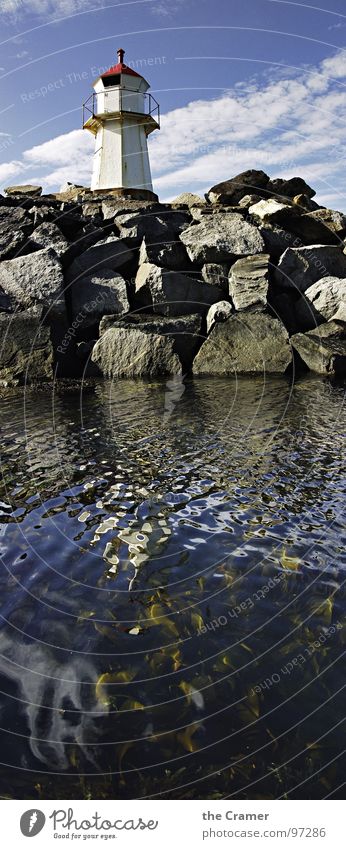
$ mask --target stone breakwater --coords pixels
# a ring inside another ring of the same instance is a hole
[[[230,376],[235,374],[284,373],[296,367],[330,375],[346,373],[346,215],[320,206],[313,199],[315,192],[302,178],[270,179],[264,172],[251,170],[216,185],[203,198],[186,192],[170,204],[95,193],[77,186],[65,192],[43,196],[38,186],[10,187],[0,199],[0,380],[2,386],[48,381],[56,377],[150,377],[185,374]]]

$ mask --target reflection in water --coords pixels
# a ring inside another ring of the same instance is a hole
[[[255,379],[179,381],[98,383],[82,392],[37,393],[33,390],[1,402],[3,492],[0,504],[0,551],[2,559],[1,696],[1,794],[19,798],[129,798],[163,794],[164,798],[321,798],[337,791],[343,780],[342,763],[345,614],[345,532],[342,519],[344,488],[343,437],[344,429],[343,386],[305,377],[292,387],[285,379]]]

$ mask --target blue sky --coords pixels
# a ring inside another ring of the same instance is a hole
[[[252,167],[263,168],[272,176],[303,175],[317,191],[321,203],[346,210],[346,10],[340,0],[321,0],[322,6],[277,0],[123,0],[119,4],[106,0],[0,0],[0,73],[2,89],[0,116],[0,186],[24,182],[39,182],[46,192],[56,190],[67,180],[89,185],[94,138],[81,128],[81,105],[91,92],[91,84],[99,69],[114,63],[118,46],[124,47],[127,61],[149,80],[152,92],[161,104],[162,129],[150,137],[150,150],[154,187],[162,199],[170,199],[186,189],[202,194],[214,183]]]

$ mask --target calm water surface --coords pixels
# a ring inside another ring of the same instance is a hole
[[[285,378],[259,379],[99,383],[84,389],[30,390],[1,400],[2,484],[0,519],[1,589],[0,651],[1,705],[0,794],[17,798],[208,798],[344,798],[346,636],[344,491],[344,387],[316,378],[301,378],[293,387]]]

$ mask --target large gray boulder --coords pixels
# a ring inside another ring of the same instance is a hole
[[[109,237],[93,244],[79,256],[75,258],[68,270],[68,280],[70,282],[86,274],[90,274],[101,268],[107,268],[114,271],[127,265],[133,258],[133,253],[121,239],[116,237]]]
[[[163,246],[166,242],[175,240],[182,228],[188,225],[191,219],[188,213],[176,210],[163,210],[159,212],[153,212],[149,210],[141,213],[133,213],[116,216],[115,224],[119,231],[120,237],[124,239],[134,246],[140,245],[144,237],[147,243],[153,243]]]
[[[70,246],[59,227],[55,223],[47,221],[40,224],[32,233],[29,240],[34,243],[39,249],[52,248],[61,259],[67,256]]]
[[[335,321],[331,321],[324,324],[319,327],[304,334],[300,333],[292,336],[291,341],[292,345],[309,369],[315,372],[326,375],[346,375],[346,325]]]
[[[48,319],[58,316],[62,318],[65,314],[64,281],[61,263],[54,250],[47,248],[28,255],[0,263],[0,287],[19,305],[24,309],[38,304],[48,312]]]
[[[190,264],[186,249],[179,239],[171,242],[155,244],[147,244],[145,239],[143,239],[140,250],[139,257],[139,265],[146,263],[150,263],[177,271],[186,271]]]
[[[206,263],[218,263],[231,262],[233,258],[264,252],[264,242],[257,228],[244,220],[242,214],[232,213],[218,213],[212,216],[204,216],[202,221],[198,224],[190,226],[181,233],[180,237],[187,250],[189,256],[192,261],[202,265]]]
[[[310,198],[314,197],[316,193],[302,178],[298,177],[287,179],[283,179],[281,178],[270,180],[267,185],[267,190],[268,194],[273,195],[278,198],[294,198],[295,196],[303,194]]]
[[[197,279],[191,278],[178,272],[170,271],[149,263],[143,263],[138,270],[135,283],[136,293],[141,295],[144,299],[145,303],[153,308],[154,312],[162,315],[171,316],[185,315],[191,313],[205,313],[208,306],[222,299],[222,291],[216,286],[207,284]]]
[[[296,307],[302,325],[305,325],[306,329],[311,329],[322,322],[331,320],[342,306],[346,306],[346,279],[341,279],[334,277],[325,277],[315,283],[306,290],[304,295],[299,300]]]
[[[275,273],[275,281],[282,290],[292,290],[303,293],[314,283],[326,276],[346,277],[346,256],[342,249],[337,246],[313,245],[305,247],[288,248],[281,258]]]
[[[213,204],[234,205],[238,203],[244,196],[255,193],[258,194],[258,190],[265,189],[269,181],[269,176],[260,170],[251,169],[243,172],[230,179],[217,184],[210,189],[205,196],[208,202]]]
[[[43,325],[41,321],[41,311],[34,309],[11,315],[0,313],[0,379],[9,383],[13,381],[22,383],[52,379],[53,369],[53,350],[50,338],[50,332],[48,327]]]
[[[180,208],[185,207],[189,208],[199,206],[206,206],[206,200],[200,196],[196,194],[189,192],[185,192],[177,196],[171,203],[171,205],[174,209],[175,207]]]
[[[246,257],[237,261],[231,268],[229,276],[229,292],[236,311],[257,308],[265,308],[267,304],[267,298],[269,282],[269,258],[268,253]]]
[[[0,261],[16,256],[27,244],[29,234],[33,228],[32,221],[27,212],[21,208],[9,208],[0,206]]]
[[[151,209],[153,210],[158,208],[157,202],[153,201],[143,201],[126,198],[122,198],[107,198],[102,201],[100,200],[103,218],[107,221],[114,220],[117,215],[126,215],[130,213],[137,213],[146,212]]]
[[[325,208],[319,208],[316,210],[308,213],[304,216],[304,220],[312,221],[323,226],[326,233],[330,232],[336,235],[342,241],[346,235],[346,216],[341,212]]]
[[[71,304],[73,319],[78,321],[78,327],[87,327],[97,323],[105,315],[125,314],[130,310],[125,279],[119,274],[106,268],[101,268],[92,274],[79,279],[71,285]]]
[[[259,231],[263,239],[265,247],[265,251],[269,254],[273,260],[278,261],[285,250],[289,247],[297,247],[302,245],[302,240],[283,226],[266,223],[259,226]]]
[[[120,321],[116,321],[112,324],[112,319],[103,319],[101,329],[102,335],[94,347],[92,354],[92,360],[98,367],[103,375],[108,378],[129,377],[151,377],[182,374],[189,369],[200,340],[201,317],[195,315],[177,318],[167,318],[139,315],[131,315]]]
[[[256,312],[232,315],[226,322],[215,324],[210,334],[200,349],[194,361],[193,372],[198,375],[217,375],[224,376],[237,373],[249,374],[254,373],[284,373],[291,362],[292,356],[288,334],[282,323],[278,320],[264,313]]]

